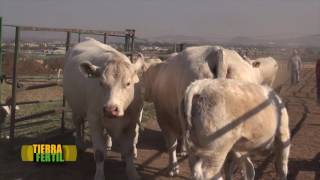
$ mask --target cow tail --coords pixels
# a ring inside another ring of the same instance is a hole
[[[216,52],[217,63],[216,70],[216,77],[219,78],[226,78],[227,76],[227,66],[225,61],[224,60],[223,55],[223,51],[224,50],[220,49]]]
[[[220,47],[214,47],[213,49],[209,49],[206,55],[206,60],[208,63],[210,70],[213,75],[214,78],[226,78],[227,74],[227,66],[225,60],[224,62],[223,53],[223,49]]]
[[[198,93],[199,89],[196,85],[195,87],[193,82],[192,84],[189,85],[186,91],[184,99],[184,116],[186,120],[187,124],[187,130],[190,130],[192,127],[192,104],[193,98],[196,93]]]

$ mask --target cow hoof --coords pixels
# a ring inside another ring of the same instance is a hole
[[[94,180],[105,180],[105,176],[102,174],[95,174]]]
[[[107,152],[108,151],[111,151],[112,147],[110,146],[106,147]]]
[[[174,176],[179,174],[179,165],[175,165],[170,169],[169,174],[169,176],[173,177]]]
[[[137,159],[138,154],[136,148],[133,152],[133,158],[136,159]]]
[[[201,174],[197,172],[194,172],[192,178],[193,179],[203,179]]]
[[[184,157],[188,155],[187,151],[181,151],[183,152],[177,153],[177,156],[182,157]]]
[[[141,178],[139,174],[138,175],[137,171],[135,171],[133,172],[128,174],[128,179],[131,180],[140,180]]]

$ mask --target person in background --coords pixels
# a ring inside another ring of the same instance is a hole
[[[291,72],[290,77],[291,75],[291,85],[294,85],[300,82],[300,76],[302,68],[302,63],[301,58],[298,54],[298,51],[295,49],[293,53],[293,55],[288,62],[288,66],[287,66],[289,71]]]
[[[320,105],[320,57],[317,61],[316,66],[316,73],[315,71],[316,77],[316,85],[317,101],[318,105]]]

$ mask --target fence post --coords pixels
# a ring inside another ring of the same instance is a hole
[[[131,31],[131,48],[130,46],[131,51],[131,55],[130,56],[132,62],[133,59],[134,45],[135,35],[135,31],[133,28]]]
[[[78,32],[78,42],[81,42],[81,34],[82,33]]]
[[[12,96],[11,103],[11,109],[10,134],[10,142],[13,143],[14,138],[15,124],[16,106],[16,96],[17,76],[16,68],[18,59],[19,58],[20,34],[20,27],[17,26],[15,32],[15,42],[14,55],[14,59],[12,73],[12,93],[11,98]]]
[[[2,69],[2,65],[3,61],[2,56],[2,17],[0,17],[0,80],[2,81],[3,76]],[[3,102],[1,101],[2,99],[2,95],[1,97],[2,91],[2,82],[0,82],[0,102]]]
[[[124,50],[125,54],[128,50],[128,46],[129,42],[128,43],[129,38],[128,40],[128,36],[126,33],[125,38]]]
[[[184,45],[186,44],[180,43],[179,46],[179,52],[180,52],[184,50]]]
[[[107,35],[108,34],[104,33],[104,42],[103,40],[104,44],[107,44]]]
[[[70,45],[71,32],[67,32],[66,45],[65,43],[66,49],[66,54],[69,49]],[[61,121],[61,129],[63,133],[65,129],[65,121],[64,123],[65,116],[65,112],[63,108],[62,112]],[[65,97],[63,94],[63,100],[62,100],[63,102],[62,105],[64,109],[66,105]]]

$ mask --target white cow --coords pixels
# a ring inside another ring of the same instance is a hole
[[[252,69],[256,70],[259,75],[258,78],[260,78],[259,80],[259,84],[266,85],[272,87],[273,84],[276,78],[278,72],[279,66],[277,62],[274,58],[270,57],[260,57],[262,58],[252,59],[247,59],[246,61],[251,64],[254,68]]]
[[[7,117],[10,117],[11,113],[11,106],[5,105],[7,106],[0,106],[0,136],[1,134],[1,128]],[[7,98],[5,102],[5,104],[11,104],[11,100],[12,100],[11,98]],[[19,110],[20,109],[19,106],[16,105],[16,110]]]
[[[73,120],[76,126],[77,142],[81,142],[81,133],[80,128],[81,124],[84,120],[88,120],[94,150],[94,154],[96,165],[95,179],[100,180],[105,179],[104,172],[104,153],[106,148],[105,137],[102,130],[106,129],[113,139],[119,141],[121,149],[121,154],[126,163],[126,172],[129,179],[140,179],[134,165],[133,160],[134,141],[136,125],[139,120],[141,109],[142,111],[143,100],[141,96],[139,79],[137,74],[141,69],[143,65],[143,57],[141,53],[135,63],[131,63],[128,57],[119,52],[110,46],[101,43],[93,39],[88,39],[76,45],[68,54],[64,69],[64,76],[63,85],[65,97],[73,112]]]
[[[10,110],[9,106],[0,106],[0,126],[3,124],[6,118],[7,117],[11,114],[11,110]]]
[[[199,46],[197,47],[188,47],[183,51],[173,56],[168,60],[151,66],[143,75],[143,79],[145,90],[145,100],[153,102],[155,106],[158,123],[164,135],[169,153],[169,175],[172,176],[179,173],[179,168],[177,164],[176,152],[177,138],[183,138],[182,126],[179,115],[179,107],[182,101],[186,89],[189,84],[195,80],[207,78],[229,78],[249,81],[257,83],[260,78],[260,73],[257,74],[250,64],[244,61],[239,54],[234,51],[217,46]]]
[[[187,133],[187,144],[189,155],[189,162],[192,172],[194,178],[199,180],[210,179],[222,179],[221,173],[224,162],[229,152],[236,154],[242,164],[247,179],[254,180],[254,168],[249,156],[273,145],[275,150],[275,161],[276,169],[280,179],[286,179],[288,171],[288,161],[290,146],[290,135],[288,113],[281,99],[270,88],[253,83],[229,79],[225,80],[221,79],[202,79],[194,82],[187,88],[183,107]]]

